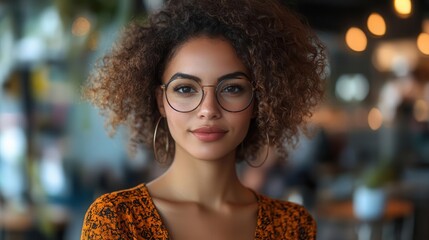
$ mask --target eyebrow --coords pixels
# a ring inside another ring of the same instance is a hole
[[[250,80],[250,79],[245,73],[241,72],[232,72],[234,73],[227,74],[218,78],[218,81],[221,81],[229,79],[236,79],[244,77]]]
[[[218,82],[225,80],[232,79],[236,79],[244,77],[248,79],[251,79],[243,72],[237,71],[239,72],[235,72],[224,75],[218,78]],[[190,79],[196,81],[201,82],[201,80],[199,77],[192,75],[179,72],[173,75],[168,82],[170,82],[174,80],[179,78],[186,79]]]

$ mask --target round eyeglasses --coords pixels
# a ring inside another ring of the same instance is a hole
[[[243,111],[249,107],[253,101],[254,91],[252,84],[246,79],[228,79],[220,81],[217,85],[201,85],[197,80],[177,78],[170,81],[166,84],[161,85],[161,87],[164,91],[168,104],[176,111],[184,113],[194,111],[202,102],[205,95],[204,88],[209,87],[215,87],[216,99],[221,108],[229,112],[239,112]]]

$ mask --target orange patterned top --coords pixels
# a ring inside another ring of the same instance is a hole
[[[97,199],[89,208],[84,219],[81,237],[81,240],[115,239],[120,240],[135,239],[133,240],[156,239],[164,240],[171,239],[159,213],[156,208],[145,184],[142,184],[133,188],[103,195]],[[316,240],[316,223],[309,213],[301,206],[293,203],[271,199],[262,195],[256,194],[258,203],[257,218],[257,226],[255,232],[255,239],[260,240],[273,239],[302,240]]]

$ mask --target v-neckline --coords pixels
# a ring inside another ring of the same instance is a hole
[[[142,184],[142,188],[144,192],[148,197],[148,203],[151,205],[149,206],[152,210],[152,212],[157,219],[159,220],[159,224],[162,230],[164,235],[168,238],[166,239],[172,240],[173,238],[171,237],[166,224],[165,223],[162,217],[160,212],[156,206],[151,195],[149,190],[146,185],[147,184]],[[256,225],[255,230],[253,235],[253,239],[257,239],[257,234],[263,226],[262,227],[263,222],[260,218],[262,217],[261,196],[250,188],[248,189],[252,192],[256,199],[257,203],[257,208]]]

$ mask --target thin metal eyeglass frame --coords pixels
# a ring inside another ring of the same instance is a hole
[[[201,88],[203,93],[200,101],[196,107],[188,111],[181,111],[172,106],[172,105],[169,100],[166,93],[166,90],[170,83],[176,80],[177,79],[174,79],[165,84],[160,85],[160,86],[164,93],[166,97],[166,99],[170,107],[174,110],[178,112],[184,113],[188,113],[193,111],[197,109],[201,104],[206,96],[206,92],[204,90],[205,87],[211,87],[215,88],[215,94],[216,100],[219,106],[224,110],[228,112],[236,113],[241,112],[247,109],[252,103],[254,99],[255,91],[253,84],[252,86],[252,95],[248,105],[241,110],[236,111],[232,111],[225,108],[220,102],[218,98],[218,94],[217,93],[219,85],[224,81],[228,81],[226,80],[221,81],[216,85],[202,85],[197,81],[193,80],[191,80],[196,82]]]

